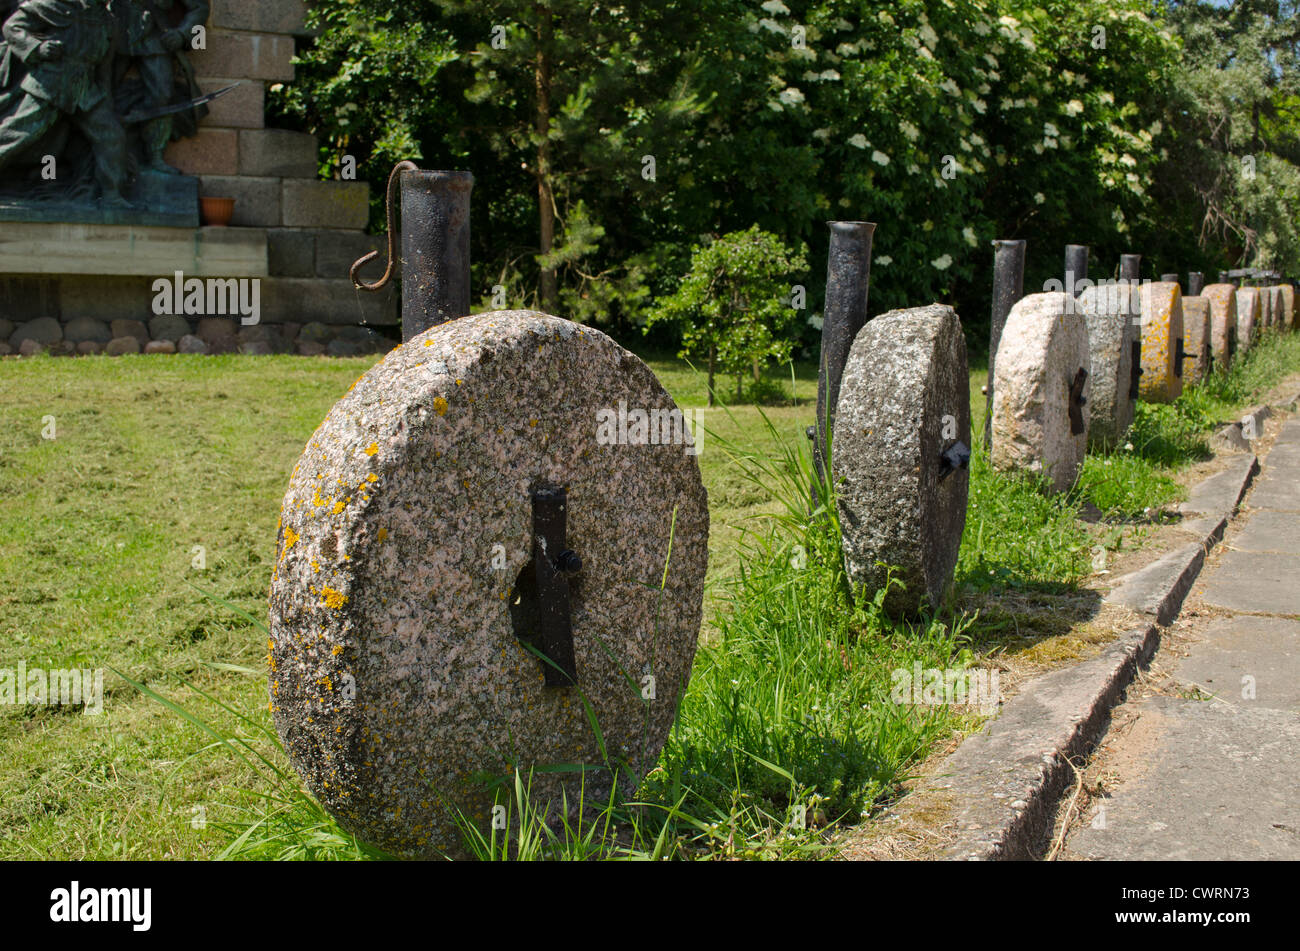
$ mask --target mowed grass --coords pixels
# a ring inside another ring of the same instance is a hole
[[[377,358],[327,360],[286,356],[252,358],[233,356],[0,360],[0,669],[114,668],[164,692],[184,696],[183,678],[247,716],[265,718],[266,686],[262,674],[239,674],[214,664],[264,671],[265,638],[238,615],[200,594],[200,587],[264,619],[280,503],[291,471],[308,438],[332,406]],[[209,742],[200,731],[108,673],[103,716],[90,716],[46,705],[0,706],[0,857],[134,858],[205,857],[225,843],[203,827],[226,788],[256,780],[229,756],[192,755]],[[770,498],[735,474],[708,434],[700,460],[713,511],[710,579],[735,570],[740,525],[773,508]],[[753,443],[764,423],[754,407],[703,411],[702,423],[722,437],[743,444]],[[676,361],[652,358],[650,364],[682,406],[704,405],[705,386],[696,373]],[[811,409],[771,406],[766,412],[799,439]],[[795,399],[815,398],[815,376],[801,369]]]
[[[1089,533],[1075,516],[1085,498],[1115,514],[1177,497],[1172,475],[1203,451],[1204,431],[1300,363],[1299,336],[1261,346],[1238,370],[1138,422],[1150,439],[1127,455],[1134,477],[1107,503],[1086,478],[1071,496],[1049,498],[1028,482],[993,474],[975,439],[970,508],[952,611],[907,627],[843,600],[825,533],[763,520],[786,509],[763,474],[732,459],[739,453],[765,460],[808,449],[803,429],[814,418],[815,378],[811,365],[794,368],[794,405],[719,407],[702,414],[708,432],[700,461],[711,504],[709,628],[678,728],[648,792],[673,803],[685,787],[709,831],[694,830],[690,854],[783,855],[769,846],[794,801],[852,820],[888,795],[934,740],[970,723],[946,711],[903,712],[884,704],[890,670],[913,661],[963,666],[1015,619],[974,617],[968,607],[989,591],[1069,592],[1088,572]],[[200,595],[196,585],[258,618],[264,618],[280,499],[300,450],[329,409],[374,359],[175,357],[2,360],[0,371],[0,668],[112,667],[190,706],[200,703],[181,683],[191,683],[231,709],[221,718],[231,736],[254,736],[232,713],[266,724],[265,636],[235,612]],[[265,791],[265,782],[196,727],[109,673],[102,717],[40,705],[0,707],[0,858],[210,858],[230,844],[230,805],[237,791]],[[701,376],[673,359],[650,359],[651,366],[682,406],[704,406]],[[824,570],[791,575],[791,544]],[[975,433],[982,424],[982,373],[971,380]],[[283,755],[265,743],[259,748],[281,766]],[[790,370],[771,374],[789,388]]]

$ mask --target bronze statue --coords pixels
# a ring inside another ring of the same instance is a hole
[[[34,214],[41,220],[65,220],[58,216],[91,214],[90,220],[130,220],[138,212],[197,220],[196,184],[163,161],[169,141],[195,134],[206,103],[234,87],[202,95],[187,56],[198,28],[210,15],[208,0],[0,0],[0,215],[0,221]],[[156,173],[176,180],[170,186],[153,177],[145,188],[145,173]],[[100,218],[88,207],[98,185]]]
[[[3,24],[4,47],[0,52],[0,171],[25,154],[65,117],[89,140],[94,162],[94,173],[105,207],[126,207],[122,192],[127,172],[126,133],[114,109],[110,97],[114,25],[107,0],[23,0]],[[13,82],[19,72],[22,80]]]
[[[195,28],[205,23],[210,13],[210,4],[205,0],[126,0],[121,13],[124,20],[122,62],[136,65],[147,95],[147,106],[156,109],[172,104],[179,84],[185,99],[197,97],[199,93],[192,69],[183,53],[191,47]],[[179,174],[163,160],[164,149],[171,139],[178,116],[184,119],[184,112],[154,117],[145,122],[141,131],[147,167],[155,171]],[[192,135],[196,122],[192,120],[185,131]],[[179,70],[182,80],[178,83],[176,74]]]

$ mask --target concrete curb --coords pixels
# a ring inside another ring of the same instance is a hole
[[[1070,761],[1086,757],[1106,728],[1112,708],[1118,704],[1139,667],[1147,666],[1159,643],[1159,629],[1152,623],[1124,634],[1092,660],[1038,677],[1002,708],[1001,714],[982,733],[968,738],[946,763],[958,780],[935,784],[965,802],[954,814],[958,837],[944,849],[941,858],[972,860],[1030,860],[1039,858],[1046,849],[1053,825],[1056,803],[1075,778]]]
[[[1034,860],[1042,857],[1050,843],[1058,801],[1074,780],[1074,765],[1092,751],[1108,726],[1112,709],[1120,703],[1139,669],[1146,667],[1160,644],[1160,627],[1172,623],[1203,566],[1208,552],[1217,544],[1260,467],[1253,453],[1194,487],[1180,511],[1201,517],[1183,525],[1200,539],[1168,553],[1155,562],[1122,579],[1104,600],[1148,615],[1148,622],[1122,635],[1091,660],[1039,676],[1028,683],[979,734],[967,738],[947,760],[942,774],[931,785],[959,804],[954,809],[955,838],[943,848],[940,858],[970,860]]]

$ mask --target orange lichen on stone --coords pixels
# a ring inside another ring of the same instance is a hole
[[[377,454],[378,450],[378,444],[373,442],[364,449],[365,454],[369,456],[373,456]]]
[[[448,408],[448,404],[445,398],[439,396],[434,399],[433,406],[439,416],[445,416]]]
[[[381,543],[385,541],[388,535],[388,531],[386,527],[381,527],[378,531],[377,536],[377,540]]]
[[[340,609],[348,601],[348,596],[327,586],[321,587],[322,603],[327,607],[334,610]]]

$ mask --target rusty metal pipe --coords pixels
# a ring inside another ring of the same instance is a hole
[[[991,447],[991,425],[994,394],[994,375],[996,355],[1009,312],[1023,296],[1023,284],[1026,244],[1025,240],[994,240],[994,271],[988,364],[988,377],[986,387],[986,408],[984,438],[985,448]]]
[[[828,221],[830,236],[825,303],[822,324],[817,410],[814,432],[813,460],[819,476],[825,477],[824,448],[827,444],[827,430],[832,431],[843,373],[853,341],[867,321],[870,269],[873,235],[876,224],[871,222]]]
[[[1088,279],[1089,250],[1087,246],[1075,245],[1067,245],[1065,249],[1065,277],[1064,288],[1065,292],[1073,297],[1078,297],[1077,284]]]
[[[357,276],[364,265],[379,255],[374,251],[355,262],[350,275],[358,290],[379,291],[393,278],[395,244],[398,234],[394,217],[395,193],[400,190],[401,224],[402,325],[403,341],[407,341],[433,326],[470,314],[470,199],[474,178],[469,171],[424,171],[407,161],[395,166],[388,185],[389,260],[383,278],[369,285]]]

